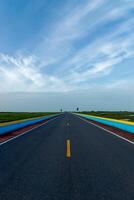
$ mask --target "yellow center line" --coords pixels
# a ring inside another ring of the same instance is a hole
[[[66,141],[66,146],[67,148],[66,153],[66,157],[69,158],[71,157],[71,143],[69,139]]]

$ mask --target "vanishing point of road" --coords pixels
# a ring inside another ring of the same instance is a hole
[[[70,113],[66,113],[31,131],[0,146],[0,200],[134,200],[134,145],[113,135],[102,129],[93,125]]]

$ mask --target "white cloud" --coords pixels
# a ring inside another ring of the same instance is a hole
[[[131,10],[132,3],[124,0],[118,4],[113,3],[109,0],[97,0],[93,1],[89,0],[90,1],[82,1],[82,3],[76,6],[68,13],[50,28],[50,33],[44,36],[39,46],[35,47],[36,51],[30,55],[18,54],[14,56],[10,55],[0,54],[0,81],[3,83],[0,89],[0,91],[46,91],[63,91],[63,92],[87,88],[93,79],[97,82],[100,77],[107,76],[111,74],[117,66],[117,63],[121,68],[120,64],[126,59],[134,57],[134,48],[133,44],[134,40],[134,35],[132,31],[134,24],[133,17],[129,13],[130,8]],[[114,26],[114,21],[124,19],[118,25]],[[109,24],[113,22],[113,27],[109,32]]]
[[[25,91],[25,92],[36,91],[36,92],[43,91],[56,91],[58,87],[59,92],[60,91],[64,91],[68,90],[68,87],[62,81],[55,77],[46,75],[41,73],[39,68],[38,67],[35,57],[30,56],[28,57],[23,57],[19,55],[18,57],[11,57],[7,55],[1,54],[0,59],[0,77],[3,84],[1,86],[0,91],[9,92],[11,91],[16,92],[16,91],[20,92]]]

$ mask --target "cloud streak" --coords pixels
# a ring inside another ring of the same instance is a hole
[[[40,92],[38,91],[47,92],[49,91],[54,92],[62,92],[75,91],[87,89],[95,82],[100,88],[100,80],[108,78],[105,84],[108,84],[108,81],[114,81],[114,77],[113,75],[117,68],[119,68],[121,72],[123,62],[128,59],[132,59],[134,56],[134,36],[133,32],[134,24],[134,15],[131,13],[134,6],[131,1],[121,0],[117,1],[103,0],[88,1],[84,0],[85,1],[79,1],[79,4],[69,2],[70,11],[69,11],[64,8],[61,13],[62,19],[61,18],[55,22],[49,25],[49,29],[48,32],[44,31],[44,27],[42,27],[41,36],[39,43],[30,53],[22,53],[21,49],[17,49],[15,55],[5,54],[1,52],[0,57],[0,81],[3,83],[0,89],[1,92]],[[111,85],[112,88],[113,83]]]

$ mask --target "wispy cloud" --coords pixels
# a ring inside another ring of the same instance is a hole
[[[57,21],[49,25],[49,29],[47,33],[42,26],[41,37],[38,43],[39,43],[29,55],[17,52],[21,51],[17,49],[15,56],[1,53],[0,58],[0,79],[3,84],[0,89],[0,91],[41,91],[45,92],[50,91],[61,91],[63,92],[82,89],[86,89],[95,81],[98,86],[100,85],[99,80],[104,77],[109,77],[109,80],[115,79],[112,75],[117,67],[122,69],[122,64],[126,59],[130,59],[134,57],[134,36],[133,32],[134,24],[134,16],[132,12],[134,5],[131,1],[122,0],[116,1],[104,0],[86,1],[79,1],[79,3],[70,3],[70,10],[64,11],[65,7],[61,13],[61,18]]]

